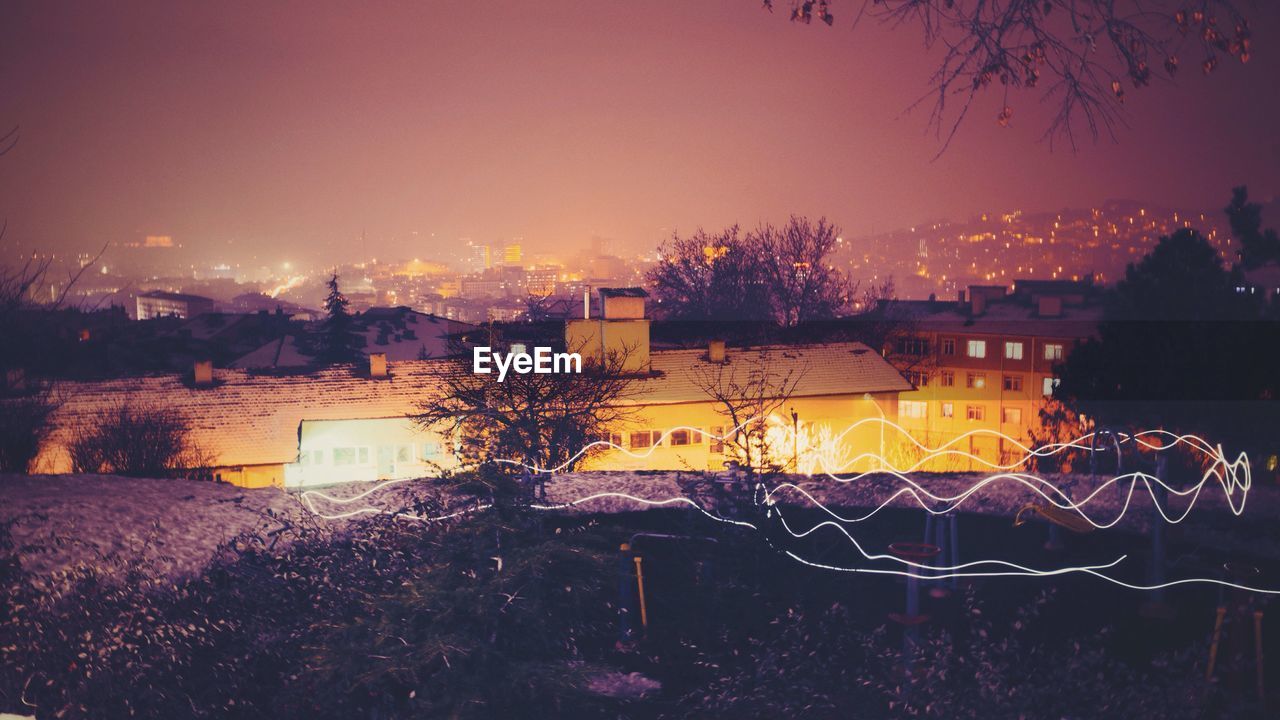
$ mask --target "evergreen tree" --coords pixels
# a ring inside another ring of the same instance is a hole
[[[1280,262],[1280,238],[1274,229],[1262,230],[1261,204],[1249,202],[1247,186],[1234,187],[1231,202],[1224,210],[1228,217],[1233,235],[1241,244],[1240,257],[1245,268],[1252,269],[1270,262]]]
[[[323,323],[319,346],[318,358],[325,363],[336,363],[357,362],[363,355],[363,338],[357,333],[354,323],[354,319],[349,310],[349,302],[340,291],[337,274],[334,272],[327,284],[329,292],[323,304],[328,315]]]

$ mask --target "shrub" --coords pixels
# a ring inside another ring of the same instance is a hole
[[[145,404],[131,404],[126,402],[115,405],[100,412],[93,420],[90,428],[71,443],[69,450],[74,471],[84,473],[109,473],[141,477],[165,477],[174,475],[177,471],[201,468],[208,464],[207,458],[193,439],[188,419],[177,409]]]
[[[51,417],[58,406],[49,390],[42,390],[32,394],[0,402],[0,472],[26,473],[52,428]]]

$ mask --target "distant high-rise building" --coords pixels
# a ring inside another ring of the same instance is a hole
[[[522,245],[518,242],[510,242],[505,245],[503,251],[503,264],[508,265],[521,265],[523,261]]]
[[[489,245],[476,243],[468,239],[465,240],[467,252],[465,259],[467,269],[473,272],[480,272],[492,268],[492,262],[491,249]]]

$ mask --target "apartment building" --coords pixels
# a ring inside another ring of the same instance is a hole
[[[1013,286],[972,286],[955,301],[888,301],[877,312],[890,313],[905,324],[907,332],[884,349],[886,357],[916,389],[900,394],[896,420],[918,441],[934,448],[946,444],[994,463],[1011,463],[1023,455],[1017,444],[1032,445],[1031,431],[1041,427],[1040,412],[1057,383],[1056,368],[1079,343],[1094,335],[1102,313],[1094,285],[1079,282],[1021,280]],[[957,454],[925,469],[976,470],[978,464]],[[909,460],[913,450],[903,446],[899,460]]]

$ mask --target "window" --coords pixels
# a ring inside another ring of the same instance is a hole
[[[1058,361],[1062,360],[1064,356],[1064,346],[1059,343],[1049,343],[1044,345],[1044,360]]]
[[[690,430],[684,429],[672,430],[672,432],[668,437],[670,446],[686,446],[691,444]]]
[[[921,371],[907,371],[905,374],[906,379],[914,386],[918,388],[923,388],[927,386],[928,382],[928,373]]]
[[[441,453],[441,445],[437,442],[426,442],[421,444],[419,448],[420,460],[428,462],[434,461]]]
[[[368,463],[368,447],[355,448],[351,447],[340,447],[333,449],[334,466],[344,466]]]
[[[972,389],[981,389],[985,388],[985,373],[966,373],[966,387]]]
[[[1019,375],[1006,375],[1003,379],[1003,387],[1005,391],[1020,392],[1023,388],[1023,378]]]
[[[1012,407],[1002,408],[1002,422],[1008,424],[1020,424],[1022,420],[1022,413],[1020,408]]]
[[[324,460],[324,451],[320,450],[300,452],[298,462],[302,465],[322,465]]]
[[[1042,390],[1042,394],[1046,396],[1051,396],[1053,393],[1055,388],[1060,384],[1059,378],[1047,377],[1043,379]]]
[[[1005,359],[1019,360],[1023,359],[1023,342],[1005,342]]]
[[[412,456],[412,449],[410,445],[399,445],[396,449],[396,453],[395,457],[397,463],[407,463],[411,462]]]
[[[944,418],[952,418],[954,415],[954,404],[950,402],[943,402],[941,405],[941,416]]]
[[[966,408],[966,418],[971,421],[981,421],[985,419],[985,408],[981,405],[968,405]]]
[[[949,355],[947,356],[955,355],[956,349],[955,340],[950,338],[941,340],[941,351],[943,355]]]
[[[629,447],[633,449],[647,449],[655,446],[660,443],[662,435],[659,431],[653,430],[631,432],[629,435]]]
[[[724,440],[722,438],[724,434],[724,428],[721,426],[713,426],[710,430],[712,436],[710,440],[710,444],[709,449],[711,453],[719,454],[724,452]]]
[[[940,384],[944,387],[953,387],[955,384],[955,375],[954,371],[946,370],[940,371]]]
[[[925,418],[927,415],[927,403],[923,401],[914,401],[904,400],[899,402],[898,407],[898,414],[900,418]]]
[[[924,356],[929,354],[929,344],[928,339],[911,337],[898,340],[897,345],[897,350],[900,355]]]
[[[986,340],[969,340],[967,343],[967,355],[972,358],[986,358]]]
[[[609,432],[602,432],[596,441],[601,442],[608,443],[619,448],[623,446],[623,438],[621,433]]]

